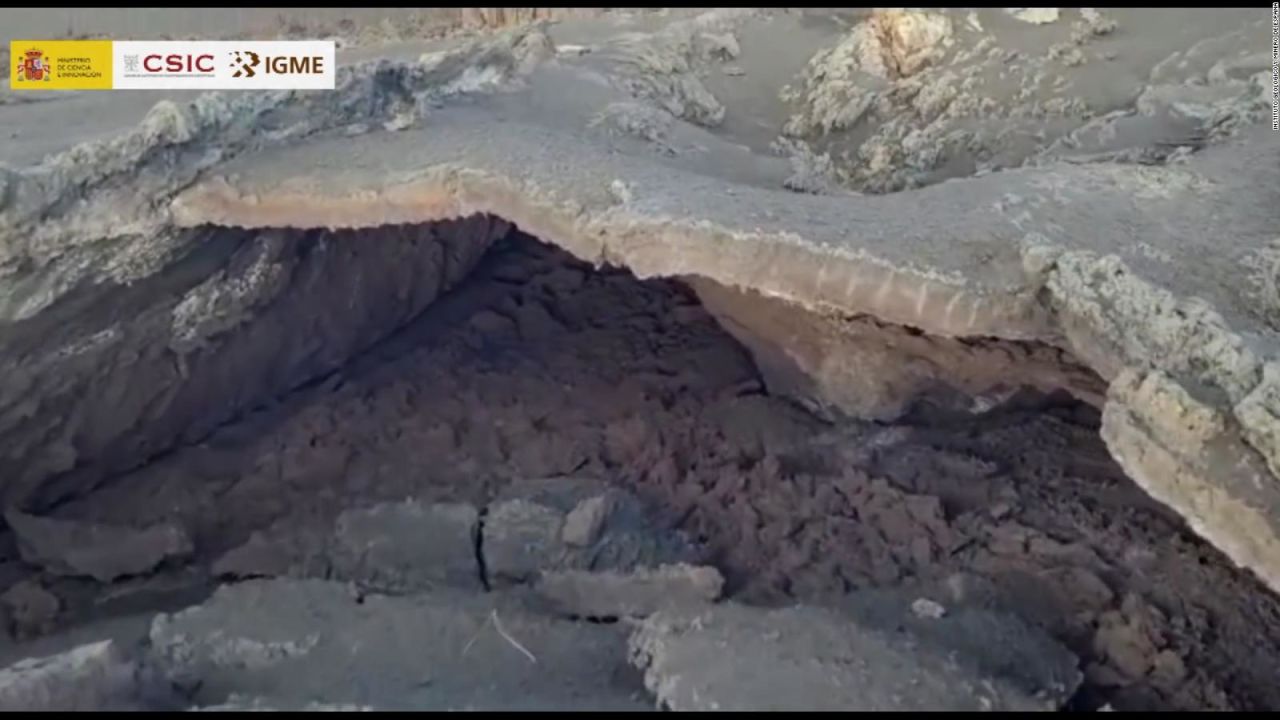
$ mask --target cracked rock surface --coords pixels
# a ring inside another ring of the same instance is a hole
[[[451,595],[446,591],[408,597],[355,596],[345,584],[313,580],[263,580],[223,587],[204,605],[157,618],[150,631],[151,649],[177,685],[200,680],[193,698],[200,704],[219,704],[235,693],[274,702],[374,705],[380,709],[484,710],[489,709],[553,709],[575,706],[604,710],[644,710],[649,703],[625,668],[625,633],[621,628],[573,623],[532,615],[492,595]]]
[[[18,538],[19,547],[24,561],[58,575],[77,575],[91,577],[101,582],[109,582],[124,576],[144,574],[168,559],[183,559],[192,552],[191,541],[180,526],[161,524],[138,530],[127,528],[70,522],[24,515],[14,510],[5,514],[5,521]]]
[[[266,302],[300,274],[288,244],[270,234],[216,251],[201,229],[211,223],[247,228],[357,228],[491,213],[587,259],[625,265],[641,276],[689,276],[758,293],[816,316],[866,315],[942,337],[1036,340],[1067,351],[1109,383],[1128,370],[1170,384],[1180,412],[1203,412],[1241,462],[1220,463],[1212,443],[1172,429],[1108,430],[1110,449],[1137,481],[1245,567],[1279,585],[1276,473],[1280,466],[1270,380],[1275,347],[1266,260],[1274,235],[1265,188],[1275,185],[1275,138],[1260,127],[1259,69],[1244,48],[1265,30],[1263,19],[1233,12],[1175,11],[1153,25],[1140,10],[1013,14],[993,10],[828,15],[763,11],[577,19],[422,47],[415,62],[396,53],[349,55],[333,94],[219,94],[165,98],[141,119],[125,96],[104,93],[98,138],[23,156],[22,143],[6,145],[0,228],[0,317],[4,321],[0,413],[10,502],[39,505],[74,493],[244,409],[249,398],[280,392],[330,368],[456,281],[488,240],[445,245],[448,272],[411,272],[396,292],[416,299],[390,314],[373,303],[359,333],[334,314],[328,359],[246,358],[235,346],[278,305]],[[792,194],[782,186],[795,169],[750,127],[820,108],[844,119],[790,122],[788,132],[831,156],[835,182],[885,195]],[[898,413],[900,397],[871,402],[831,371],[847,353],[826,340],[798,368],[817,381],[822,402],[864,417]],[[793,33],[825,47],[812,58],[786,56],[801,82],[783,99],[768,97],[791,79],[760,67],[780,58],[756,38]],[[957,154],[997,146],[1019,155],[981,159],[976,170],[930,179],[928,168],[961,168]],[[4,106],[20,129],[79,98]],[[264,369],[236,375],[243,397],[221,388],[213,370],[237,362]],[[1144,411],[1137,396],[1113,392],[1109,419]],[[964,127],[975,118],[1002,118],[1002,133],[986,140]],[[1053,136],[1026,137],[1018,123],[1062,119]],[[881,182],[840,176],[841,167],[890,172]],[[948,96],[946,75],[963,70],[975,81]],[[1206,503],[1212,495],[1242,519],[1226,524]],[[648,122],[597,122],[609,108]],[[108,432],[99,417],[110,408],[124,432]],[[210,413],[207,389],[215,387],[224,412]],[[927,173],[905,184],[892,178],[915,167]],[[803,340],[768,337],[760,345],[795,346]],[[132,308],[115,316],[88,308]],[[839,326],[810,331],[840,337]]]
[[[13,652],[77,629],[89,643],[121,612],[143,621],[202,602],[217,586],[264,578],[340,583],[358,598],[444,594],[462,604],[488,586],[538,617],[593,625],[704,606],[720,597],[752,605],[835,605],[848,594],[926,581],[934,585],[896,600],[902,612],[923,597],[955,614],[961,601],[986,603],[1039,629],[1076,656],[1085,678],[1072,706],[1134,708],[1268,707],[1275,698],[1268,665],[1247,660],[1268,655],[1280,636],[1277,601],[1129,481],[1102,444],[1097,409],[1066,392],[996,391],[976,399],[935,387],[894,422],[830,421],[765,388],[749,352],[725,332],[693,287],[583,263],[518,233],[497,243],[464,282],[395,335],[332,375],[37,517],[80,526],[184,527],[194,546],[186,565],[104,583],[43,572],[23,562],[15,538],[8,536],[16,584],[4,598],[20,640]],[[991,357],[1027,350],[991,342],[981,349]],[[961,636],[951,645],[964,656],[976,652]],[[259,693],[228,689],[247,703]],[[322,701],[297,697],[281,708]],[[378,697],[348,702],[378,707]],[[193,704],[233,702],[209,696]]]
[[[975,592],[1041,628],[1081,659],[1082,688],[1034,698],[1084,708],[1276,708],[1280,700],[1269,673],[1280,638],[1280,303],[1274,191],[1280,184],[1280,137],[1269,129],[1266,13],[1231,9],[728,10],[560,11],[485,8],[430,22],[334,25],[343,45],[334,92],[0,93],[0,344],[0,605],[18,642],[69,625],[225,587],[191,619],[193,644],[159,632],[167,664],[221,679],[193,704],[470,706],[480,691],[446,683],[440,694],[399,677],[381,693],[335,696],[321,684],[282,698],[235,675],[237,663],[338,663],[333,637],[306,633],[377,598],[395,613],[416,602],[482,625],[500,589],[533,636],[570,618],[652,614],[652,582],[676,595],[759,604],[830,602],[866,589],[932,582],[940,607]],[[269,635],[281,598],[316,598],[316,613],[283,639]],[[244,605],[261,612],[243,644],[209,629]],[[601,704],[647,704],[618,683],[580,690]],[[817,637],[830,609],[784,616]],[[561,703],[581,689],[549,683],[538,702]],[[683,562],[723,579],[684,585]],[[984,704],[964,693],[933,696],[939,704]],[[1,10],[0,27],[25,27],[19,11]],[[744,628],[765,610],[742,606]],[[1001,691],[994,705],[1032,698]]]
[[[726,604],[696,613],[660,613],[650,617],[631,639],[632,661],[645,670],[645,682],[662,706],[674,711],[773,710],[806,707],[817,710],[906,711],[944,707],[972,711],[1031,711],[1056,709],[1081,679],[1072,656],[1064,651],[1036,657],[1045,664],[1016,681],[969,666],[911,637],[852,622],[824,609],[803,607],[763,609]],[[748,676],[769,678],[747,688],[740,679]],[[1017,653],[1016,644],[1005,647]]]

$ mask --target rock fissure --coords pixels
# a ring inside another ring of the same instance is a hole
[[[1117,493],[1124,480],[1099,443],[1097,413],[1063,379],[1100,391],[1099,379],[1062,362],[1061,351],[1031,343],[945,338],[863,317],[824,317],[697,278],[640,281],[624,268],[584,264],[494,218],[473,218],[454,224],[329,231],[210,229],[247,235],[221,265],[222,289],[202,303],[218,321],[175,336],[205,338],[188,352],[193,364],[296,302],[287,295],[302,291],[313,317],[336,323],[358,297],[379,306],[425,299],[417,313],[376,313],[401,319],[316,379],[281,388],[277,402],[251,407],[153,457],[47,509],[71,539],[24,557],[62,572],[143,580],[148,569],[127,564],[173,554],[151,537],[161,521],[185,529],[190,545],[183,555],[229,583],[257,578],[320,579],[359,587],[361,609],[383,596],[411,598],[452,588],[502,597],[521,591],[552,616],[572,620],[682,613],[723,595],[770,604],[789,598],[819,599],[898,582],[945,582],[949,572],[996,579],[996,595],[1011,592],[1011,568],[1028,563],[1042,574],[1067,559],[1080,575],[1062,574],[1062,583],[1112,583],[1109,540],[1036,528],[1055,512],[1082,513],[1105,528],[1107,513],[1078,506],[1045,512],[1035,493]],[[864,358],[857,376],[882,386],[892,370],[917,367],[883,396],[892,413],[866,424],[837,409],[824,420],[802,408],[830,395],[803,384],[819,377],[803,361],[832,355]],[[360,278],[388,252],[416,271],[408,285],[325,284],[321,294],[305,295],[331,262]],[[115,533],[147,551],[133,558],[68,556],[76,533]],[[503,232],[452,271],[440,272],[452,234]],[[1225,652],[1194,633],[1178,641],[1178,653]],[[248,644],[213,650],[217,658],[258,657]],[[1055,638],[1094,632],[1058,617]],[[304,257],[290,274],[262,274],[264,266]],[[474,636],[501,638],[486,615]],[[288,278],[284,285],[233,282],[233,278]],[[187,284],[179,295],[205,298],[206,286]],[[1072,600],[1070,613],[1111,602]],[[464,273],[446,291],[434,292],[452,272]],[[1171,522],[1156,512],[1135,527]],[[848,351],[813,344],[834,336]]]
[[[488,513],[488,507],[483,507],[479,510],[476,530],[474,538],[475,554],[475,559],[478,576],[480,582],[486,592],[491,591],[492,587],[488,575],[488,570],[484,552],[484,531],[485,523]]]
[[[803,696],[900,709],[893,678],[860,671],[858,645],[928,688],[928,702],[973,707],[1259,708],[1277,704],[1264,670],[1280,629],[1280,376],[1271,269],[1279,144],[1264,126],[1269,69],[1253,48],[1268,26],[1236,12],[1182,10],[1168,27],[1136,10],[1026,9],[541,13],[552,21],[372,48],[345,27],[333,92],[160,93],[150,109],[123,93],[53,95],[0,87],[0,114],[15,141],[0,146],[0,506],[0,606],[15,637],[28,638],[106,607],[153,607],[204,575],[225,586],[213,600],[152,626],[162,667],[200,686],[198,704],[236,706],[263,690],[229,668],[346,662],[325,625],[353,612],[457,622],[439,647],[499,664],[518,679],[562,648],[542,618],[621,618],[631,632],[632,682],[670,709],[784,705]],[[774,623],[835,644],[800,655],[854,682],[835,692],[782,660],[781,685],[752,694],[711,671],[706,649],[741,634],[792,658],[766,631]],[[946,667],[843,620],[970,647],[967,633],[984,627],[1049,663],[986,659]],[[402,679],[389,664],[358,681],[411,706],[475,705],[458,677]],[[105,648],[19,667],[12,687],[29,688],[128,664]],[[295,619],[249,613],[224,637],[211,629],[252,603],[315,602]],[[594,672],[622,677],[606,658],[622,636],[579,636]],[[320,676],[285,702],[351,703]],[[1062,646],[1054,650],[973,606],[1013,613]],[[352,625],[372,638],[391,627],[371,616]],[[581,690],[552,682],[537,705]],[[602,694],[601,704],[629,708],[637,696]],[[795,602],[806,608],[772,614],[757,606]],[[944,690],[971,681],[995,695]],[[360,588],[350,608],[338,584]]]

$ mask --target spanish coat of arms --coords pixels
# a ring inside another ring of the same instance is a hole
[[[20,59],[17,69],[17,81],[48,81],[52,79],[52,73],[40,50],[27,50],[24,58]]]

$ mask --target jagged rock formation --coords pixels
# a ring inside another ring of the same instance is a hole
[[[726,90],[728,60],[748,65],[754,49],[737,38],[763,26],[788,27],[794,17],[720,14],[654,33],[602,38],[597,52],[569,53],[544,30],[519,29],[406,61],[382,59],[343,67],[335,92],[227,94],[163,100],[144,116],[120,96],[27,103],[10,126],[25,128],[66,112],[63,102],[99,108],[100,137],[44,139],[5,147],[0,168],[0,451],[5,502],[35,506],[76,493],[179,442],[190,442],[252,404],[333,370],[353,353],[386,335],[458,281],[509,222],[588,261],[626,266],[640,276],[688,277],[719,316],[753,348],[778,385],[830,411],[889,418],[938,385],[981,400],[1004,384],[1062,388],[1104,406],[1103,436],[1132,478],[1232,557],[1280,590],[1280,393],[1269,265],[1258,255],[1276,239],[1270,189],[1280,180],[1280,141],[1252,122],[1254,105],[1217,117],[1218,99],[1173,97],[1161,65],[1132,120],[1165,112],[1224,121],[1170,163],[1051,162],[880,196],[791,194],[782,187],[793,170],[781,159],[744,151],[731,121],[747,101]],[[956,18],[867,27],[855,44],[864,73],[880,58],[885,81],[910,81],[924,65],[947,62],[935,49],[961,25]],[[654,130],[628,133],[596,120],[609,107],[643,108]],[[1252,62],[1217,55],[1215,79],[1243,92]],[[385,239],[344,243],[344,233],[370,227]],[[320,233],[319,251],[302,253],[297,238]],[[1262,28],[1241,20],[1236,37]]]

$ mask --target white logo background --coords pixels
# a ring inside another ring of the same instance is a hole
[[[209,90],[318,89],[334,89],[336,76],[336,49],[334,41],[113,41],[113,89]],[[278,57],[299,58],[318,58],[322,72],[316,74],[304,73],[279,74],[269,71],[269,59]],[[191,56],[210,55],[213,59],[202,64],[206,68],[212,65],[211,73],[187,65],[172,70],[162,59],[168,55]],[[254,77],[234,77],[237,69],[249,59],[249,53],[257,54],[261,61],[253,67]],[[147,72],[147,64],[162,69],[158,72]],[[153,55],[161,55],[161,60],[152,59],[148,64],[147,57]]]

